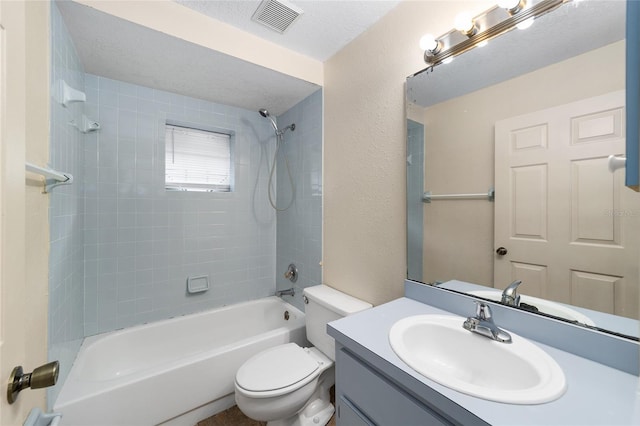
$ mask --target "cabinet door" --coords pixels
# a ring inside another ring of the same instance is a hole
[[[354,407],[352,403],[348,399],[343,396],[337,399],[337,426],[374,426],[358,409]]]
[[[346,398],[357,411],[354,412],[357,418],[355,423],[348,423],[344,419],[340,421],[339,425],[350,426],[354,424],[369,424],[367,423],[358,423],[358,418],[362,421],[364,417],[377,425],[401,425],[405,426],[420,425],[438,426],[443,425],[452,425],[448,421],[378,374],[341,349],[336,354],[336,381],[337,399],[342,402]],[[363,417],[357,414],[362,413]]]

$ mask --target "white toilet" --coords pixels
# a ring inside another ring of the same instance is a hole
[[[302,348],[293,342],[267,349],[247,360],[237,371],[235,382],[235,399],[238,406],[243,413],[254,420],[267,421],[269,426],[312,425],[325,425],[333,415],[334,407],[330,402],[329,389],[335,382],[334,370],[335,344],[334,339],[326,334],[326,323],[372,307],[370,304],[323,285],[304,289],[307,339],[316,346],[308,348]]]

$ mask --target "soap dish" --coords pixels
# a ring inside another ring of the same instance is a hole
[[[187,278],[187,292],[190,294],[194,294],[198,293],[205,292],[209,289],[209,282],[208,275],[203,275],[201,276],[195,276]]]

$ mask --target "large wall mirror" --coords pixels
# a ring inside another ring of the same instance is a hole
[[[639,319],[640,194],[624,185],[624,169],[609,171],[608,155],[625,156],[625,0],[568,2],[538,19],[526,30],[515,29],[444,64],[421,71],[407,79],[408,278],[447,289],[473,293],[477,296],[499,301],[506,286],[519,279],[520,308],[638,339]]]

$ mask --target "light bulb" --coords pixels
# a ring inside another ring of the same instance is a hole
[[[520,4],[521,0],[498,0],[497,3],[498,6],[505,9],[510,10],[517,8]]]
[[[472,33],[475,25],[470,14],[467,12],[460,12],[456,17],[454,21],[454,28],[459,31],[465,34]]]
[[[480,42],[476,44],[476,47],[480,47],[478,48],[484,47],[488,45],[488,41],[486,40],[481,42]]]
[[[505,9],[510,16],[515,15],[527,7],[527,0],[498,0],[498,6]]]
[[[442,61],[442,64],[447,64],[451,63],[454,59],[454,57],[452,56],[447,58]]]
[[[524,21],[517,24],[516,27],[521,30],[524,30],[530,27],[534,22],[534,17],[527,19]]]
[[[436,40],[434,36],[431,34],[424,34],[420,40],[420,48],[424,51],[429,51],[433,52],[437,50],[439,45],[438,40]]]

